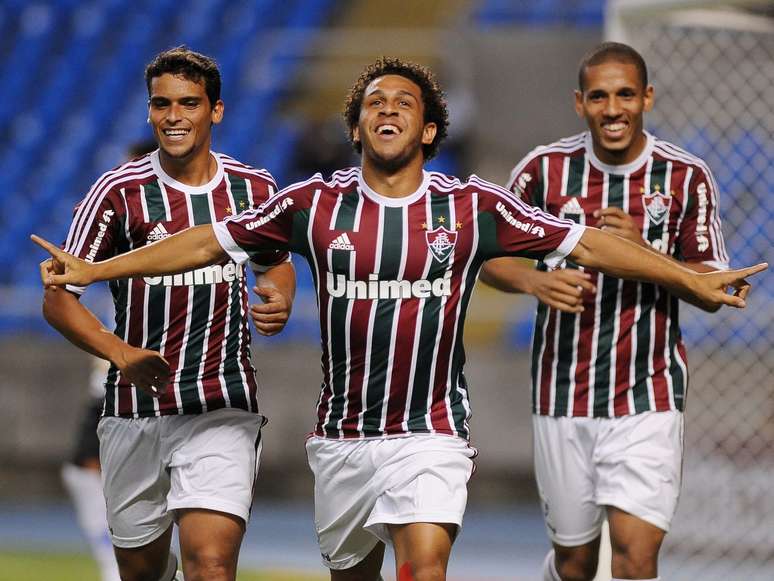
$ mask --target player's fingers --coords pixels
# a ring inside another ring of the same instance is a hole
[[[722,292],[718,298],[718,303],[736,308],[746,308],[746,301],[742,298],[735,295],[731,295],[724,292]]]
[[[583,271],[575,269],[563,269],[558,277],[566,283],[573,286],[578,287],[591,292],[595,292],[595,287],[591,280],[592,276]]]
[[[272,336],[278,334],[284,328],[284,324],[256,324],[256,328],[257,332],[263,336]]]
[[[263,299],[264,302],[276,301],[282,295],[276,288],[268,287],[261,287],[255,286],[253,289],[254,293]]]
[[[744,279],[766,270],[768,267],[768,263],[759,263],[759,264],[749,267],[729,271],[725,274],[729,275],[729,285],[734,283],[730,281],[735,281]]]
[[[561,292],[555,291],[549,294],[548,299],[555,302],[559,302],[573,306],[577,306],[582,305],[581,293],[577,289],[573,287],[570,292]]]
[[[582,304],[578,304],[574,302],[568,302],[559,300],[551,299],[543,302],[550,307],[562,312],[571,313],[579,313],[584,311]]]
[[[285,308],[284,304],[277,302],[269,302],[267,303],[258,304],[254,304],[250,306],[251,312],[261,314],[270,314],[284,312]]]
[[[742,281],[746,284],[740,286],[735,289],[734,295],[742,299],[742,300],[746,300],[746,298],[752,286],[746,281]]]
[[[58,247],[44,239],[34,234],[30,235],[31,240],[40,246],[47,251],[53,256],[57,256],[61,251]]]
[[[623,218],[629,216],[623,209],[616,207],[606,207],[594,211],[593,215],[598,218],[603,217],[614,217]]]

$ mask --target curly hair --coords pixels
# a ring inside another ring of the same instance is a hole
[[[205,90],[212,108],[220,98],[221,86],[221,76],[217,64],[212,58],[189,49],[184,44],[159,53],[145,68],[145,77],[148,94],[151,95],[151,79],[167,74],[180,76],[192,82],[197,83],[204,81]]]
[[[349,134],[350,141],[357,152],[361,153],[362,145],[352,139],[353,131],[358,123],[365,90],[374,79],[387,75],[396,75],[404,77],[418,85],[420,89],[424,108],[424,123],[435,123],[437,128],[436,135],[432,143],[423,145],[423,155],[425,160],[432,159],[437,153],[441,141],[447,136],[448,124],[448,115],[447,104],[442,90],[434,74],[427,68],[417,64],[401,60],[397,58],[383,57],[366,67],[350,90],[346,98],[343,115]]]

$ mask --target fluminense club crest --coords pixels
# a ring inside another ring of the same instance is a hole
[[[429,248],[435,259],[442,263],[446,261],[453,250],[455,246],[457,238],[457,232],[448,230],[442,226],[432,230],[425,231],[426,240]]]
[[[672,196],[667,193],[660,192],[660,186],[657,185],[654,191],[648,194],[643,192],[643,204],[651,223],[658,225],[662,223],[668,215],[672,201]]]

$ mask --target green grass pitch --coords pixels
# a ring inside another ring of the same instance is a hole
[[[26,552],[16,551],[12,552],[0,551],[0,581],[99,581],[98,570],[88,555],[74,553]],[[241,568],[237,576],[238,581],[325,581],[328,576],[300,574],[290,572],[274,571],[258,571]]]

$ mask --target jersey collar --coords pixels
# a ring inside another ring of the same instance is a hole
[[[360,191],[367,197],[371,199],[375,202],[382,205],[392,207],[400,207],[407,206],[420,199],[424,196],[429,186],[430,175],[427,171],[423,170],[423,178],[421,183],[417,190],[407,196],[395,198],[384,196],[378,193],[369,186],[365,181],[362,175],[362,171],[358,168],[358,183]]]
[[[612,165],[602,162],[596,155],[593,148],[593,144],[590,131],[586,131],[584,141],[585,150],[591,164],[602,172],[611,174],[624,175],[633,173],[645,164],[648,158],[652,155],[654,147],[654,137],[646,131],[644,131],[646,138],[646,144],[639,156],[630,163],[622,165]]]
[[[158,149],[150,155],[153,169],[163,183],[175,189],[190,195],[209,193],[217,187],[223,179],[224,171],[222,163],[219,155],[211,151],[210,154],[215,160],[217,165],[217,169],[214,176],[208,183],[198,186],[193,186],[182,183],[168,175],[163,169],[160,163]]]

